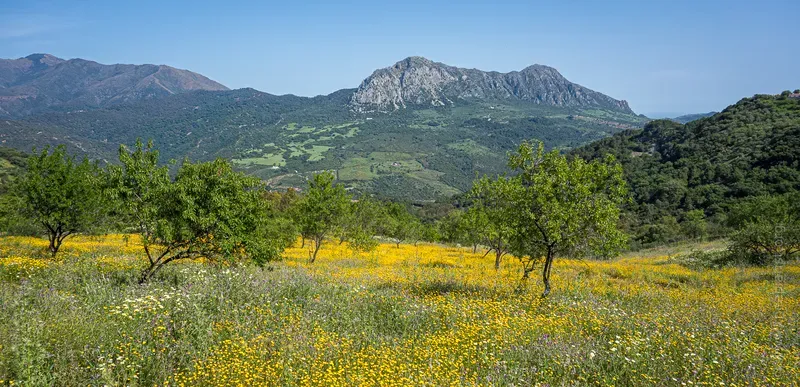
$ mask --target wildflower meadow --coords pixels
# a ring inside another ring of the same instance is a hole
[[[283,260],[264,267],[213,265],[202,260],[185,261],[165,269],[152,281],[140,286],[135,279],[146,262],[134,236],[75,237],[56,260],[46,257],[47,240],[9,236],[0,239],[0,385],[47,385],[276,386],[372,386],[651,385],[797,385],[800,375],[800,266],[794,264],[759,268],[691,269],[658,251],[604,261],[558,259],[553,270],[554,292],[547,298],[540,298],[540,283],[534,278],[521,282],[519,262],[505,256],[499,271],[484,251],[430,244],[381,244],[375,251],[361,254],[331,240],[319,253],[317,261],[309,265],[310,248],[287,248]]]

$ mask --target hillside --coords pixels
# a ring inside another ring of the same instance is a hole
[[[194,161],[221,157],[232,160],[240,169],[266,180],[276,188],[304,187],[306,178],[315,171],[334,170],[340,180],[353,190],[390,198],[423,201],[450,196],[468,189],[476,173],[499,173],[505,169],[507,152],[523,139],[538,138],[551,148],[570,149],[624,130],[640,127],[647,120],[622,109],[612,109],[597,105],[603,100],[598,92],[586,103],[564,97],[569,103],[560,105],[541,100],[494,96],[490,98],[463,98],[443,105],[415,104],[385,112],[360,111],[352,101],[363,101],[364,84],[373,84],[374,74],[357,89],[343,89],[326,96],[313,97],[277,96],[250,89],[226,91],[195,91],[110,105],[103,108],[81,111],[41,113],[18,120],[0,120],[0,139],[8,146],[27,151],[36,146],[66,142],[70,150],[87,154],[94,158],[114,162],[119,144],[132,144],[138,137],[155,140],[164,160],[188,157]]]
[[[626,131],[578,149],[573,154],[591,159],[610,153],[615,155],[622,163],[631,188],[634,202],[628,208],[630,226],[635,230],[646,225],[675,223],[683,221],[688,211],[699,209],[715,224],[723,223],[727,207],[744,198],[769,194],[784,194],[800,191],[800,99],[791,97],[788,92],[778,96],[760,95],[744,99],[715,115],[683,125],[667,120],[651,121],[643,129]],[[641,229],[640,237],[647,239],[647,229]]]
[[[703,118],[712,116],[719,112],[712,112],[692,114],[687,114],[672,118],[671,120],[675,121],[679,123],[683,124]]]
[[[26,156],[25,154],[14,149],[0,146],[0,194],[5,193],[13,180],[20,174],[24,167],[26,162]]]
[[[163,65],[131,65],[123,64],[105,65],[82,59],[63,60],[48,54],[34,54],[20,59],[0,59],[0,117],[18,117],[53,110],[88,109],[181,93],[196,90],[227,90],[226,87],[203,76],[186,70],[182,70]]]

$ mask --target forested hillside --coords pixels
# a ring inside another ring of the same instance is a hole
[[[575,150],[572,154],[593,160],[609,153],[622,162],[634,200],[628,205],[626,221],[642,243],[664,241],[675,229],[698,220],[700,216],[708,220],[713,234],[713,226],[723,226],[729,208],[736,203],[755,196],[792,194],[800,191],[800,100],[787,91],[778,96],[760,95],[744,99],[713,116],[682,125],[666,119],[648,123],[643,129],[626,131]]]
[[[6,193],[11,184],[14,180],[23,170],[26,160],[26,156],[25,154],[14,149],[0,146],[0,195]]]

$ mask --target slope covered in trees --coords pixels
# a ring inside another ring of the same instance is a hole
[[[713,116],[682,125],[666,119],[648,123],[643,129],[626,131],[575,150],[571,154],[588,159],[596,159],[610,153],[622,162],[633,199],[628,206],[626,223],[641,243],[656,243],[675,238],[675,233],[689,234],[693,223],[709,223],[708,233],[714,233],[716,226],[725,226],[728,212],[737,203],[748,198],[769,195],[791,195],[800,191],[800,99],[794,98],[788,91],[778,95],[759,95],[744,99]]]
[[[14,149],[5,147],[0,147],[0,194],[5,193],[10,185],[18,175],[22,173],[26,163],[26,155],[23,153]]]

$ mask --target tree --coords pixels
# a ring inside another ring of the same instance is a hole
[[[348,203],[347,210],[336,232],[341,243],[347,241],[352,248],[362,251],[369,251],[373,250],[377,247],[378,243],[374,237],[379,231],[385,222],[386,218],[383,206],[379,203],[368,198],[365,198],[355,202]]]
[[[120,161],[123,166],[113,169],[112,180],[117,184],[114,192],[121,212],[133,225],[141,237],[149,264],[140,277],[139,283],[145,283],[169,262],[203,257],[211,261],[237,262],[246,259],[262,264],[278,257],[283,247],[275,229],[267,202],[262,197],[262,184],[259,180],[233,171],[229,163],[221,159],[211,162],[195,164],[185,162],[179,169],[174,181],[170,181],[165,168],[157,166],[158,152],[152,149],[152,142],[145,147],[138,140],[135,150],[129,153],[124,147],[120,147]]]
[[[704,211],[699,209],[697,210],[692,210],[685,213],[683,222],[680,224],[684,235],[692,239],[701,239],[706,236],[708,227]]]
[[[385,232],[385,236],[394,239],[397,248],[399,248],[400,243],[404,241],[414,241],[418,240],[418,236],[421,224],[417,218],[409,212],[405,205],[398,203],[388,203],[387,208],[388,220]]]
[[[738,230],[731,237],[732,244],[730,250],[737,258],[741,258],[748,263],[761,265],[777,261],[793,260],[800,252],[800,197],[796,195],[768,196],[752,198],[733,206],[729,220],[730,224]]]
[[[483,242],[489,249],[484,256],[493,251],[495,252],[495,269],[499,269],[502,257],[508,253],[510,239],[514,231],[509,220],[517,210],[514,205],[515,196],[519,190],[515,185],[515,181],[502,176],[494,180],[485,177],[475,182],[471,192],[473,200],[473,207],[468,211],[474,213],[473,217],[480,219],[476,223]]]
[[[475,212],[470,212],[465,210],[457,209],[449,212],[446,216],[439,220],[438,225],[440,238],[445,242],[456,243],[467,246],[472,246],[474,254],[477,250],[477,246],[480,241],[479,231],[482,227],[477,226],[474,222],[479,220]]]
[[[123,145],[119,146],[118,155],[121,166],[113,165],[108,167],[112,187],[112,195],[115,200],[116,208],[123,225],[130,227],[140,235],[145,252],[152,268],[160,257],[152,255],[151,248],[158,238],[156,234],[159,230],[162,202],[162,198],[166,193],[171,183],[167,166],[158,167],[159,152],[154,149],[152,140],[145,146],[139,138],[131,152]]]
[[[472,252],[476,254],[478,246],[483,239],[483,231],[486,227],[487,218],[480,213],[481,212],[466,210],[460,220],[459,227],[461,231],[464,243],[472,246]]]
[[[79,163],[75,162],[74,157],[67,155],[63,144],[50,151],[49,147],[44,149],[41,153],[32,155],[28,160],[27,171],[18,182],[19,193],[22,203],[22,213],[47,232],[49,243],[48,250],[54,258],[66,238],[77,233],[94,231],[99,225],[106,207],[103,192],[103,179],[102,170],[94,163],[85,158]]]
[[[455,209],[449,212],[436,222],[439,232],[442,241],[449,243],[463,243],[464,237],[461,228],[459,227],[464,211]]]
[[[283,193],[275,191],[263,191],[262,196],[270,210],[274,223],[274,227],[278,233],[277,237],[282,246],[291,246],[297,241],[297,228],[293,216],[294,208],[300,197],[297,195],[295,190],[291,188]]]
[[[325,238],[339,226],[347,212],[350,199],[343,186],[334,183],[335,177],[330,171],[314,175],[308,183],[309,187],[307,193],[297,205],[296,219],[302,236],[311,238],[315,243],[313,252],[309,260],[310,264],[314,262]]]
[[[527,278],[537,262],[543,261],[542,275],[544,286],[543,297],[550,293],[550,273],[556,255],[568,255],[576,257],[589,254],[598,255],[607,255],[619,250],[625,242],[625,234],[618,229],[620,206],[624,200],[627,192],[620,165],[610,155],[603,161],[586,162],[579,158],[568,159],[554,150],[545,154],[543,144],[523,142],[509,160],[509,166],[519,172],[518,176],[508,180],[507,193],[512,199],[511,224],[513,232],[510,238],[510,250],[523,261],[523,278]]]

